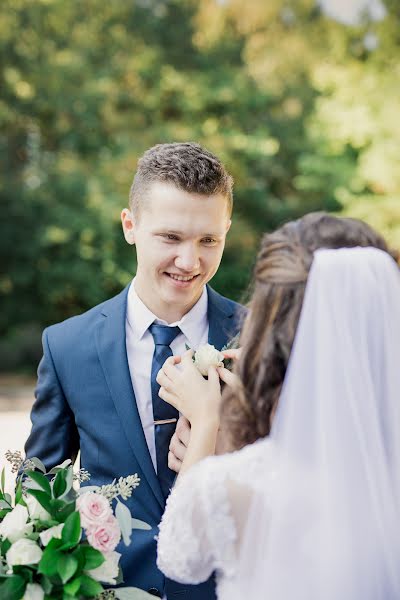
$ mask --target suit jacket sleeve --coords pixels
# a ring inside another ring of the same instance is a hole
[[[35,395],[36,399],[31,412],[32,429],[25,446],[26,457],[38,457],[45,465],[49,469],[67,459],[75,460],[79,450],[79,437],[73,414],[69,406],[60,383],[53,360],[49,342],[48,330],[44,330],[42,339],[43,347],[43,355],[38,370],[38,380]]]

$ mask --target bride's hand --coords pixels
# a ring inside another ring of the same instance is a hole
[[[220,377],[222,381],[228,385],[228,386],[233,387],[237,386],[239,380],[238,376],[234,374],[229,370],[223,367],[218,367],[217,370]],[[242,352],[242,347],[237,349],[233,349],[222,351],[224,358],[231,359],[236,362],[239,359]]]
[[[203,426],[208,423],[213,424],[218,427],[219,421],[219,409],[221,397],[220,379],[215,367],[210,367],[208,373],[208,380],[204,379],[192,361],[193,350],[189,350],[182,356],[181,360],[177,357],[169,357],[156,377],[160,387],[159,396],[174,407],[190,421],[192,427]],[[175,365],[180,362],[180,369]]]

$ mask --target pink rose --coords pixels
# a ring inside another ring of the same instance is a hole
[[[77,507],[80,514],[81,524],[86,530],[105,523],[112,515],[112,511],[108,500],[102,495],[92,492],[88,492],[81,494],[77,500]]]
[[[87,538],[90,545],[94,548],[102,552],[110,552],[114,550],[121,538],[121,531],[117,519],[112,515],[105,523],[94,526],[87,530]]]

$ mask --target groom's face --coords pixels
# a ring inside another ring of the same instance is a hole
[[[178,320],[189,311],[201,296],[204,285],[213,277],[219,266],[224,248],[226,235],[230,226],[230,218],[227,199],[221,195],[205,195],[186,192],[169,183],[157,182],[152,184],[140,207],[138,218],[134,219],[126,208],[122,213],[122,218],[125,236],[128,242],[136,244],[137,258],[137,268],[135,288],[140,298],[155,315],[169,322]]]

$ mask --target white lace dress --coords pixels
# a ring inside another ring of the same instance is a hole
[[[266,476],[273,478],[273,454],[270,440],[264,439],[233,453],[207,458],[191,468],[180,480],[169,496],[160,527],[158,542],[158,554],[157,565],[166,576],[181,583],[197,584],[207,580],[215,570],[217,581],[217,596],[219,600],[227,600],[232,597],[237,575],[236,566],[241,537],[241,533],[251,501],[251,492],[257,481],[265,482]]]

